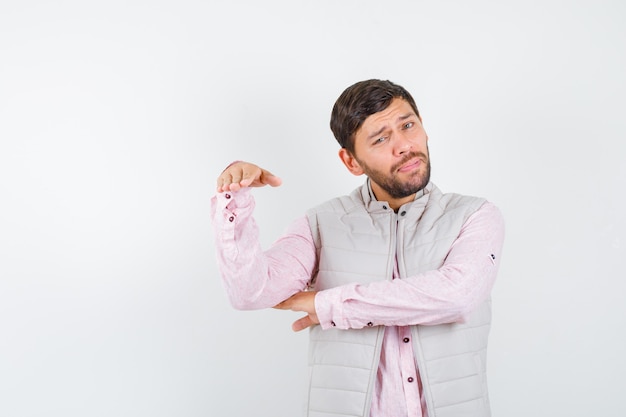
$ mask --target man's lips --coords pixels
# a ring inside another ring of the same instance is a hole
[[[397,170],[399,172],[408,172],[413,170],[419,167],[422,163],[421,159],[419,158],[413,158],[404,164],[400,166]]]

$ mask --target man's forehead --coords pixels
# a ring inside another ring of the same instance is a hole
[[[391,102],[388,107],[381,111],[368,116],[363,123],[362,127],[370,126],[373,127],[377,127],[376,125],[399,121],[409,118],[413,116],[417,117],[416,113],[408,102],[401,98],[394,98]]]

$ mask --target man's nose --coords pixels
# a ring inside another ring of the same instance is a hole
[[[402,135],[397,135],[396,145],[395,148],[395,152],[397,155],[401,155],[411,150],[413,145],[412,141]]]

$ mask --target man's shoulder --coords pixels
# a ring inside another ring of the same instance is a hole
[[[473,195],[454,192],[443,192],[438,187],[433,184],[431,191],[432,196],[430,200],[432,204],[436,204],[444,210],[448,210],[457,208],[469,208],[475,210],[477,210],[487,202],[487,199],[483,197]]]

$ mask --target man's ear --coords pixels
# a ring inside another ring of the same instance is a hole
[[[341,148],[339,151],[339,156],[342,162],[353,175],[358,176],[364,174],[364,172],[360,165],[354,156],[345,148]]]

